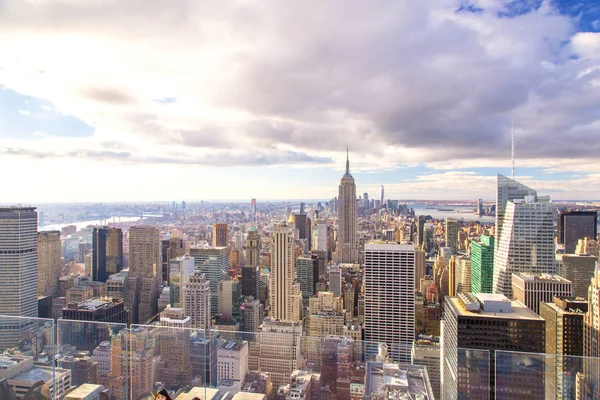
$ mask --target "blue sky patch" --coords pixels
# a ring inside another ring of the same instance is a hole
[[[0,138],[27,139],[34,139],[46,135],[64,137],[88,137],[93,135],[94,128],[74,117],[59,113],[50,102],[33,97],[22,95],[12,90],[0,86]]]

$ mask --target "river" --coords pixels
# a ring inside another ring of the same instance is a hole
[[[118,216],[114,216],[104,220],[94,220],[80,221],[67,223],[49,224],[39,227],[39,230],[49,231],[50,230],[60,230],[66,226],[75,225],[78,231],[90,225],[105,225],[109,223],[128,222],[136,222],[142,219],[138,216],[134,217]]]
[[[491,216],[480,216],[475,213],[475,206],[455,206],[441,205],[437,206],[435,205],[431,206],[422,204],[407,204],[408,207],[413,208],[415,215],[429,215],[435,219],[443,219],[447,217],[458,219],[456,220],[462,219],[466,221],[495,222],[495,217]],[[452,211],[445,211],[450,209]],[[438,211],[443,209],[444,211]]]

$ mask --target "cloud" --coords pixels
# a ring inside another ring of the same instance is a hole
[[[373,170],[414,163],[459,165],[477,159],[493,166],[508,157],[511,114],[514,114],[518,157],[523,164],[556,160],[598,159],[600,144],[596,139],[600,125],[600,69],[598,33],[575,32],[577,19],[561,13],[549,2],[484,0],[469,2],[455,0],[378,2],[346,1],[308,2],[246,1],[231,2],[150,0],[77,2],[69,1],[35,2],[6,1],[0,9],[0,85],[51,102],[58,112],[71,115],[94,127],[94,138],[84,146],[80,142],[66,143],[60,157],[84,152],[94,158],[125,162],[195,162],[216,165],[343,165],[343,150],[348,142],[358,169]],[[127,151],[93,151],[93,144],[117,141],[128,146]]]

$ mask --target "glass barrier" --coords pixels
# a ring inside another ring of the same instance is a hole
[[[129,342],[129,362],[130,378],[129,387],[131,399],[136,399],[140,396],[155,393],[163,389],[167,390],[173,400],[181,394],[192,394],[200,398],[210,398],[209,388],[216,386],[217,380],[217,345],[221,339],[203,330],[184,327],[171,326],[167,324],[175,324],[174,320],[165,321],[152,325],[133,325],[128,329],[122,332],[124,339]]]
[[[19,398],[37,393],[44,399],[60,399],[71,385],[69,372],[55,366],[53,359],[56,354],[55,327],[53,319],[17,317],[0,315],[0,366],[2,370],[2,378],[6,378],[6,385],[0,386],[0,398],[11,398],[15,395]]]
[[[539,353],[507,352],[506,351],[495,351],[495,378],[492,384],[496,398],[501,400],[530,398],[541,399],[545,399],[545,391],[546,355]]]
[[[515,399],[522,396],[541,396],[547,399],[593,399],[598,397],[600,386],[600,358],[516,352],[496,351],[496,373],[497,379],[496,388],[497,398],[508,399]]]
[[[84,384],[97,384],[103,386],[110,391],[117,400],[129,400],[127,388],[129,379],[128,360],[128,341],[123,339],[122,332],[127,328],[126,324],[58,319],[57,323],[57,366],[63,370],[70,372],[72,386],[77,387]]]

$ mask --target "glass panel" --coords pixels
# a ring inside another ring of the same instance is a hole
[[[499,351],[495,351],[495,382],[491,382],[498,400],[519,399],[529,398],[534,399],[541,399],[545,398],[545,390],[546,358],[546,354]],[[556,360],[552,357],[551,365]]]
[[[546,399],[590,399],[597,398],[599,393],[599,383],[600,359],[584,357],[514,352],[497,352],[497,362],[496,375],[499,382],[496,389],[496,393],[500,393],[503,399],[517,398],[524,393],[533,393],[538,396],[543,391]],[[527,382],[536,378],[536,382]]]
[[[37,392],[45,398],[60,398],[70,386],[70,372],[54,367],[53,359],[56,353],[55,340],[55,327],[53,319],[46,319],[4,316],[0,316],[0,363],[2,367],[2,376],[7,378],[8,387],[0,387],[0,398],[9,398],[11,390],[19,399],[29,392]],[[42,380],[44,384],[36,384]]]
[[[86,383],[102,385],[118,400],[128,400],[127,393],[128,372],[127,365],[127,341],[121,340],[121,332],[126,329],[126,324],[86,321],[80,321],[57,319],[57,347],[58,351],[57,364],[62,370],[70,371],[72,387],[78,387]]]
[[[212,337],[203,330],[157,325],[132,325],[130,329],[122,332],[124,339],[129,342],[130,395],[133,400],[144,394],[154,394],[162,389],[167,390],[172,398],[176,398],[180,393],[189,393],[193,388],[193,393],[200,398],[210,397],[207,388],[216,386],[216,345],[218,338]]]
[[[489,399],[490,395],[490,379],[491,381],[490,354],[488,350],[480,350],[457,348],[445,347],[441,349],[442,364],[440,373],[442,377],[441,391],[444,399]]]

